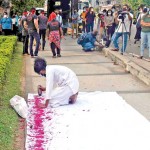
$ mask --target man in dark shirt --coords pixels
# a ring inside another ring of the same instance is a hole
[[[48,18],[45,16],[44,15],[44,11],[43,9],[38,17],[39,30],[40,40],[42,36],[42,49],[43,51],[45,46],[46,40],[45,42],[46,31]]]
[[[30,38],[30,54],[33,59],[34,55],[35,57],[38,56],[38,52],[40,43],[40,37],[38,33],[39,32],[38,23],[38,19],[36,15],[35,14],[36,10],[35,8],[31,8],[30,13],[31,14],[27,16],[25,21],[24,24],[25,28],[29,30],[28,31]],[[33,55],[33,42],[34,38],[36,41],[36,47]]]
[[[23,42],[23,55],[25,55],[29,54],[28,51],[28,46],[29,36],[28,31],[24,26],[24,21],[26,20],[27,14],[28,12],[25,10],[24,9],[23,15],[21,19],[22,32]]]

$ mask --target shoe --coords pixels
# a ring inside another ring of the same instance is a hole
[[[114,51],[119,51],[119,49],[117,48],[115,48],[110,50]]]
[[[39,56],[38,55],[34,55],[35,58]]]
[[[52,56],[52,58],[56,58],[56,56]]]
[[[32,56],[31,54],[31,58],[34,58],[33,54]]]
[[[123,55],[122,51],[120,54]]]
[[[142,56],[137,57],[140,59],[141,59],[144,57]]]
[[[61,57],[61,55],[59,54],[57,54],[57,57]]]

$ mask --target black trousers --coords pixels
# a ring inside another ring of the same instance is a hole
[[[42,49],[43,51],[45,46],[46,40],[45,41],[46,34],[46,29],[41,29],[39,30],[40,40],[42,37]]]
[[[55,51],[57,48],[57,55],[60,55],[60,49],[55,45],[56,44],[52,42],[51,45],[51,49],[54,57],[55,55],[56,57],[56,51]]]
[[[29,35],[25,35],[27,36],[23,36],[23,54],[28,54],[28,47],[29,39]]]
[[[12,30],[10,29],[4,29],[1,31],[5,34],[3,35],[12,35]]]

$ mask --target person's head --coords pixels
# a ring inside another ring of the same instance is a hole
[[[4,12],[3,16],[5,19],[8,15],[7,12]]]
[[[98,34],[98,30],[94,30],[92,34],[95,36],[99,35]]]
[[[86,7],[83,7],[83,11],[85,12],[86,11]]]
[[[42,15],[44,15],[44,10],[41,10],[40,13]]]
[[[49,17],[48,21],[51,21],[56,19],[56,13],[52,12]]]
[[[143,4],[141,4],[138,8],[139,11],[142,12],[143,12],[143,9],[145,5]]]
[[[43,75],[41,76],[46,76],[46,68],[47,64],[45,60],[46,59],[41,58],[37,58],[36,60],[35,58],[34,65],[34,71],[38,74]]]
[[[26,9],[23,11],[23,15],[26,16],[28,15],[28,11]]]
[[[143,8],[143,13],[147,13],[148,12],[148,8],[146,7]]]
[[[34,7],[30,9],[31,14],[35,14],[36,10]]]
[[[113,14],[112,10],[110,9],[109,9],[106,14],[108,15],[106,16],[112,16]]]
[[[129,6],[126,4],[124,4],[122,8],[122,11],[128,11],[129,10]]]
[[[77,12],[76,8],[74,11],[74,14],[78,13]]]
[[[115,6],[114,6],[111,8],[112,12],[115,12]]]
[[[94,11],[93,7],[90,7],[89,10],[89,12],[94,12]]]
[[[56,15],[59,14],[59,10],[57,8],[54,12]]]

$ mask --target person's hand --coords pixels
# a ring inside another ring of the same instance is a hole
[[[115,12],[114,15],[115,18],[119,17],[118,16],[118,12]]]
[[[63,35],[61,35],[61,39],[65,39]]]

